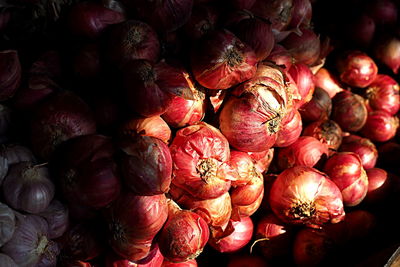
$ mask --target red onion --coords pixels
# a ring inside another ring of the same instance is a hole
[[[301,97],[301,99],[298,104],[299,107],[310,101],[313,96],[315,85],[313,79],[314,79],[314,75],[313,74],[308,66],[302,63],[295,63],[287,70],[297,85],[298,91]]]
[[[343,133],[340,127],[337,123],[332,120],[322,120],[311,123],[304,128],[302,135],[305,136],[311,136],[317,139],[322,143],[327,145],[329,149],[338,150],[342,142],[342,137]]]
[[[211,33],[203,37],[196,45],[191,54],[191,63],[192,71],[196,80],[203,86],[210,89],[226,89],[249,79],[254,76],[256,69],[256,61],[255,54],[249,46],[244,44],[233,34],[226,30],[220,30]]]
[[[183,210],[170,208],[170,210],[167,221],[160,231],[158,238],[158,242],[161,252],[166,259],[173,262],[182,262],[196,258],[202,251],[209,239],[209,232],[207,223],[200,216],[193,212],[187,210]]]
[[[167,144],[171,141],[171,130],[166,122],[159,116],[147,117],[149,118],[142,117],[134,118],[129,120],[122,126],[120,131],[122,136],[132,136],[141,135],[153,137],[157,138],[163,141]]]
[[[167,200],[164,194],[149,196],[139,196],[126,192],[117,199],[109,210],[107,216],[107,220],[109,227],[110,235],[109,242],[114,251],[123,257],[132,261],[136,261],[142,259],[147,256],[150,250],[153,239],[163,226],[167,218],[168,214]]]
[[[20,84],[21,80],[21,67],[17,50],[6,50],[4,51],[0,51],[0,101],[6,100],[10,98],[14,95],[18,88]]]
[[[266,267],[268,266],[264,259],[262,257],[254,255],[244,254],[233,254],[231,258],[230,258],[228,262],[227,267],[245,267],[249,266],[256,267]]]
[[[35,215],[19,215],[18,217],[17,226],[13,236],[1,249],[1,251],[11,257],[18,266],[55,266],[59,252],[59,248],[57,244],[49,239],[48,234],[48,225],[44,219]]]
[[[0,262],[1,262],[3,267],[16,267],[18,266],[12,258],[5,254],[1,253],[0,254]]]
[[[379,142],[385,142],[395,137],[397,129],[399,125],[399,119],[396,117],[391,115],[384,111],[373,111],[368,113],[368,117],[365,124],[361,130],[361,134],[372,141]]]
[[[400,103],[400,98],[399,94],[400,94],[399,84],[393,78],[388,75],[382,74],[378,74],[374,81],[369,86],[366,91],[366,98],[371,108],[375,110],[382,110],[387,112],[392,115],[395,115],[399,111]]]
[[[245,185],[251,181],[252,177],[258,176],[259,175],[256,170],[255,167],[255,163],[251,156],[247,153],[239,151],[233,150],[231,150],[230,155],[230,161],[229,163],[231,167],[235,170],[237,174],[235,179],[230,183],[234,186],[238,186]]]
[[[343,91],[335,95],[335,96],[332,100],[332,110],[331,119],[338,123],[343,131],[357,132],[363,127],[366,122],[367,118],[367,109],[363,98],[360,96],[349,91]]]
[[[110,25],[119,23],[125,20],[125,16],[121,13],[104,7],[100,4],[92,2],[82,2],[77,4],[72,7],[68,16],[68,25],[69,29],[72,33],[76,35],[90,38],[94,38],[99,37],[102,32]]]
[[[330,98],[333,98],[335,95],[343,90],[340,85],[338,80],[331,74],[329,70],[325,68],[322,68],[318,70],[318,71],[314,76],[314,78],[315,86],[320,88],[324,90],[328,93]]]
[[[293,0],[283,0],[285,1],[269,0],[266,1],[262,0],[256,0],[252,6],[250,10],[256,15],[264,18],[270,21],[273,29],[279,32],[285,29],[289,24],[292,17],[292,10],[294,6]]]
[[[368,2],[366,6],[366,10],[367,14],[371,16],[374,20],[376,24],[381,25],[392,25],[396,23],[397,22],[398,14],[398,7],[397,7],[395,2],[391,0],[374,0],[369,2]]]
[[[253,202],[247,205],[241,205],[241,203],[232,203],[232,212],[231,219],[235,221],[238,221],[242,219],[240,218],[252,216],[259,208],[262,202],[264,195],[264,189],[263,187],[260,194],[259,194],[257,199]]]
[[[273,159],[274,153],[274,148],[272,148],[270,149],[265,151],[259,152],[248,152],[248,153],[255,163],[255,166],[257,170],[261,173],[267,172],[270,165]]]
[[[198,265],[196,259],[189,260],[184,262],[177,263],[171,262],[167,260],[164,259],[163,263],[162,263],[161,267],[197,267]]]
[[[70,202],[77,202],[89,207],[96,208],[101,208],[107,206],[119,196],[120,188],[119,171],[115,162],[112,157],[115,151],[111,139],[101,135],[87,135],[75,138],[65,143],[57,152],[55,159],[55,164],[61,189],[65,198]]]
[[[311,65],[318,60],[320,53],[321,45],[319,36],[315,35],[317,34],[310,29],[302,27],[299,30],[303,33],[299,36],[298,33],[293,32],[288,35],[281,43],[292,55],[296,62],[302,63],[307,65]]]
[[[337,63],[337,69],[339,73],[341,81],[351,86],[356,87],[364,88],[370,85],[376,77],[378,70],[377,66],[372,58],[365,53],[357,50],[353,50],[342,54],[340,58],[338,58]]]
[[[159,31],[164,32],[170,32],[175,30],[179,28],[185,24],[189,19],[191,15],[192,11],[193,4],[194,0],[166,0],[158,1],[138,0],[134,2],[124,1],[132,10],[137,17],[147,22]]]
[[[310,26],[312,15],[312,6],[310,0],[293,0],[292,18],[289,24],[290,29],[291,28],[300,28],[298,27],[303,26],[307,27]]]
[[[173,163],[173,172],[172,183],[178,187],[186,191],[196,198],[206,199],[215,198],[222,195],[229,190],[231,184],[229,180],[233,179],[232,174],[233,170],[229,167],[228,162],[230,154],[229,147],[229,143],[219,130],[203,122],[201,122],[195,125],[186,127],[178,130],[170,148]]]
[[[380,203],[388,197],[392,189],[391,182],[391,176],[384,169],[376,168],[366,169],[366,173],[368,177],[368,189],[367,194],[364,201],[368,203]]]
[[[382,39],[378,40],[373,49],[375,58],[393,71],[394,74],[397,74],[400,66],[400,39],[393,35],[388,36],[390,37],[383,37]]]
[[[309,102],[302,106],[300,110],[299,110],[303,120],[307,122],[310,122],[327,119],[330,116],[332,108],[332,101],[328,93],[324,90],[318,87],[316,87],[313,94],[312,98]]]
[[[295,238],[293,246],[293,256],[296,266],[318,266],[322,264],[326,258],[332,251],[334,246],[333,242],[326,232],[322,230],[318,230],[314,229],[304,228],[298,232]]]
[[[45,218],[49,226],[49,238],[54,239],[59,237],[63,235],[69,225],[69,219],[68,210],[67,206],[66,206],[59,201],[55,199],[53,199],[53,200],[49,205],[46,210],[45,210],[37,215],[39,215],[44,218]]]
[[[126,185],[135,193],[139,195],[148,195],[161,194],[167,192],[171,183],[172,165],[171,153],[167,145],[162,141],[156,138],[148,136],[138,136],[127,139],[120,142],[120,147],[123,152],[121,160],[121,171]]]
[[[247,152],[258,152],[270,149],[276,141],[282,118],[286,115],[288,102],[287,94],[284,85],[269,77],[257,77],[246,82],[236,88],[231,98],[226,101],[221,111],[219,119],[221,131],[227,138],[231,146],[239,150]]]
[[[99,75],[101,70],[100,57],[100,46],[96,43],[88,43],[79,48],[79,50],[73,55],[73,61],[72,65],[74,74],[79,78],[88,79],[94,78]]]
[[[1,247],[9,241],[12,237],[15,231],[16,227],[16,220],[14,212],[9,206],[0,202],[0,226],[1,224],[0,231],[0,247]]]
[[[324,166],[324,170],[331,179],[338,187],[342,193],[344,206],[345,205],[350,207],[358,205],[365,197],[368,189],[368,178],[362,164],[360,157],[356,153],[348,152],[338,152],[328,159]]]
[[[373,18],[366,14],[361,14],[354,18],[346,25],[345,32],[348,39],[355,44],[361,47],[368,48],[373,40],[376,30],[376,24]]]
[[[264,257],[269,260],[278,259],[288,256],[289,251],[292,244],[292,230],[278,219],[274,214],[270,213],[270,214],[263,216],[258,222],[255,232],[255,240],[252,246],[252,250],[256,245]]]
[[[350,135],[344,137],[341,145],[339,150],[342,152],[353,152],[359,155],[363,166],[366,170],[374,167],[377,161],[378,153],[376,146],[369,139],[365,138],[355,135]]]
[[[232,205],[235,206],[244,206],[249,205],[255,202],[263,192],[264,187],[263,184],[263,175],[254,169],[250,174],[250,178],[248,182],[242,185],[236,186],[230,190]]]
[[[22,163],[15,164],[11,166],[7,176],[5,178],[3,184],[3,194],[6,201],[10,206],[16,209],[31,213],[38,213],[43,211],[46,209],[53,198],[55,193],[54,185],[50,179],[48,169],[42,165],[34,165],[30,162],[20,162]]]
[[[285,147],[289,146],[295,142],[300,136],[302,129],[302,122],[300,113],[296,110],[295,112],[295,116],[288,122],[284,124],[283,124],[281,129],[278,133],[277,139],[274,146],[279,147]]]
[[[274,62],[275,64],[284,66],[288,70],[291,66],[294,60],[292,56],[288,50],[286,48],[279,44],[275,44],[275,45],[271,52],[267,58],[267,60]]]
[[[158,60],[160,52],[160,43],[156,32],[147,24],[143,22],[135,20],[129,20],[111,27],[107,40],[107,55],[110,61],[119,67],[123,66],[130,61],[138,59],[143,59],[151,62],[155,62]]]
[[[126,64],[124,71],[124,86],[127,97],[126,101],[130,106],[132,110],[143,116],[148,117],[159,115],[164,113],[170,106],[174,96],[178,96],[186,99],[195,100],[195,98],[192,90],[193,85],[189,78],[189,74],[183,69],[171,66],[163,61],[156,64],[153,64],[145,60],[136,60]]]
[[[219,15],[217,11],[213,6],[197,4],[193,8],[192,13],[187,23],[183,27],[185,34],[192,40],[197,40],[215,29],[217,25],[218,15]]]
[[[157,244],[156,244],[147,257],[143,260],[136,262],[130,261],[127,259],[123,258],[115,253],[116,252],[111,252],[107,253],[105,261],[105,267],[128,267],[132,266],[137,267],[161,267],[164,261],[164,258],[159,249]]]
[[[238,251],[249,243],[251,239],[253,234],[253,230],[254,226],[251,217],[244,217],[239,221],[230,221],[234,229],[232,233],[227,236],[220,238],[210,238],[209,243],[213,248],[222,253],[228,253]]]
[[[279,174],[272,186],[269,199],[271,207],[277,217],[283,221],[289,223],[300,224],[304,224],[312,227],[318,225],[329,222],[336,223],[344,219],[344,212],[341,192],[337,186],[324,174],[312,168],[303,166],[297,166],[287,169]]]
[[[49,99],[40,106],[35,112],[34,117],[31,123],[31,135],[32,147],[35,153],[43,158],[48,159],[58,145],[67,140],[75,137],[94,133],[96,130],[96,126],[88,106],[77,96],[70,92],[66,91],[58,94]]]
[[[291,167],[298,166],[305,166],[312,167],[316,165],[321,159],[328,156],[328,147],[324,144],[314,137],[308,136],[300,136],[294,143],[287,147],[283,148],[278,152],[277,159],[277,163],[280,170],[284,170]]]

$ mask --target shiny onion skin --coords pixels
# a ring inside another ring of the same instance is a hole
[[[332,120],[327,119],[325,120],[321,120],[308,124],[304,129],[302,136],[311,136],[316,138],[322,143],[327,145],[329,149],[334,150],[338,150],[342,142],[343,137],[343,133],[340,127],[336,122]]]
[[[155,244],[154,247],[146,258],[140,261],[134,262],[124,258],[118,255],[114,252],[113,251],[109,251],[106,255],[104,264],[106,265],[103,267],[159,267],[163,264],[164,258],[159,249],[157,244]]]
[[[162,194],[167,192],[171,183],[172,167],[172,160],[170,151],[167,145],[159,139],[148,136],[136,136],[121,141],[119,146],[122,151],[120,166],[122,175],[126,185],[135,193],[139,195],[149,195]]]
[[[219,12],[212,5],[200,4],[195,4],[193,8],[192,13],[187,23],[183,26],[183,30],[186,36],[187,36],[193,41],[198,40],[205,35],[212,31],[216,28],[219,16]]]
[[[206,35],[200,40],[196,44],[191,53],[191,66],[195,79],[203,86],[209,89],[226,89],[252,78],[255,74],[257,61],[253,50],[232,33],[227,30],[218,30]]]
[[[278,151],[277,158],[277,163],[280,170],[284,170],[296,166],[304,166],[313,167],[322,159],[327,156],[329,152],[327,146],[314,137],[308,136],[300,136],[294,143],[287,147],[282,148]]]
[[[274,145],[276,147],[285,147],[289,146],[295,142],[300,136],[303,129],[303,125],[302,120],[300,113],[296,109],[295,114],[291,120],[286,123],[283,124],[281,128],[277,134],[277,138]]]
[[[388,172],[383,169],[379,168],[373,168],[365,170],[368,177],[368,189],[367,194],[363,202],[374,204],[378,204],[387,199],[392,191],[392,176]]]
[[[234,186],[246,185],[247,183],[251,181],[252,177],[256,176],[258,175],[253,158],[247,153],[235,150],[231,150],[230,153],[230,159],[229,163],[231,167],[235,170],[236,174],[236,178],[231,182],[231,185]]]
[[[360,132],[365,137],[375,142],[385,142],[395,137],[397,130],[399,126],[399,119],[395,116],[393,116],[388,113],[384,111],[370,111],[368,115],[366,122]]]
[[[120,131],[120,136],[124,137],[125,136],[134,136],[138,135],[149,136],[157,138],[161,140],[167,144],[169,144],[171,137],[171,130],[167,123],[159,116],[154,116],[150,117],[139,117],[130,119],[124,123],[121,127]]]
[[[364,88],[370,85],[376,77],[378,70],[377,66],[373,59],[365,53],[360,51],[353,50],[344,53],[338,58],[337,63],[337,69],[341,81],[351,86],[356,87]]]
[[[317,87],[315,89],[311,100],[300,108],[299,110],[302,117],[303,121],[307,122],[311,122],[329,118],[331,114],[332,110],[332,101],[327,92],[321,88]]]
[[[244,217],[239,221],[230,221],[233,228],[233,232],[226,236],[221,238],[215,238],[211,237],[208,243],[212,247],[219,252],[224,253],[228,253],[235,252],[246,246],[250,241],[252,237],[253,233],[254,225],[252,219],[249,217]]]
[[[373,49],[373,53],[375,57],[379,61],[389,68],[391,69],[394,74],[397,74],[400,66],[400,39],[398,38],[394,35],[390,35],[389,37],[384,37],[375,44]]]
[[[20,85],[21,81],[21,65],[19,59],[18,52],[15,50],[7,50],[3,51],[0,51],[0,101],[6,100],[12,97],[15,93]]]
[[[142,21],[132,20],[129,20],[112,26],[107,36],[107,44],[106,46],[107,56],[110,62],[121,68],[130,61],[138,59],[143,59],[151,62],[155,62],[158,60],[160,52],[160,43],[157,34],[152,27]]]
[[[254,160],[256,169],[261,173],[263,173],[267,172],[272,161],[274,156],[274,148],[270,148],[270,149],[265,151],[259,152],[248,152],[247,155],[248,153],[253,160]]]
[[[114,251],[121,256],[132,261],[137,261],[143,259],[149,254],[154,237],[160,231],[168,217],[168,211],[167,200],[164,194],[149,196],[137,196],[130,192],[126,192],[119,197],[107,211],[106,218],[109,229],[109,242]]]
[[[232,212],[231,219],[235,221],[239,221],[241,218],[246,217],[252,216],[260,207],[263,200],[264,194],[264,188],[263,188],[257,199],[255,201],[248,205],[243,205],[232,203]]]
[[[197,214],[188,210],[179,210],[169,211],[168,219],[162,228],[158,236],[158,242],[161,253],[168,261],[179,263],[194,259],[202,252],[209,239],[209,229],[207,223]]]
[[[340,190],[329,178],[329,177],[313,168],[302,166],[297,166],[287,169],[279,174],[273,184],[270,192],[269,201],[272,209],[276,216],[284,222],[295,224],[303,224],[311,227],[315,227],[327,223],[337,223],[344,219],[345,214],[343,206],[342,197]]]
[[[290,53],[286,48],[279,44],[275,44],[275,45],[271,52],[267,58],[267,60],[271,61],[278,65],[282,65],[287,69],[289,69],[293,63],[294,60],[292,55]]]
[[[335,95],[335,96],[332,100],[332,113],[330,118],[340,125],[343,131],[355,132],[359,131],[363,127],[367,120],[367,110],[366,106],[365,101],[362,97],[349,91],[343,91]]]
[[[357,135],[351,135],[343,137],[342,143],[338,151],[345,152],[353,152],[359,155],[362,162],[363,167],[367,170],[367,169],[374,168],[377,161],[378,155],[378,151],[374,143],[370,140]]]
[[[221,111],[219,118],[221,132],[225,135],[231,146],[238,150],[246,152],[258,152],[270,149],[276,141],[277,135],[281,125],[282,118],[286,115],[288,102],[287,94],[285,90],[284,85],[269,77],[256,77],[242,84],[233,91],[233,96],[225,102],[225,104]]]
[[[218,129],[201,121],[200,123],[180,129],[177,133],[170,146],[171,155],[174,163],[173,166],[172,183],[178,187],[186,191],[193,196],[198,198],[205,199],[215,198],[224,194],[230,189],[231,184],[230,180],[234,179],[231,168],[228,164],[230,155],[229,144],[227,140]]]
[[[338,93],[344,90],[341,86],[339,82],[329,70],[325,68],[320,68],[314,76],[314,80],[315,86],[320,88],[324,90],[328,93],[329,97],[332,98]]]
[[[362,165],[361,159],[357,154],[350,152],[338,152],[328,159],[324,166],[324,171],[331,179],[335,183],[342,193],[344,205],[350,207],[358,205],[365,197],[367,193],[368,189],[368,178],[366,173]]]
[[[264,189],[263,178],[262,174],[256,171],[251,177],[251,178],[247,184],[234,187],[230,190],[231,200],[233,206],[245,206],[250,205],[256,202],[259,198],[261,194],[263,194]]]
[[[250,10],[257,16],[261,17],[270,21],[273,29],[279,32],[287,28],[292,18],[293,0],[283,0],[285,1],[277,0],[256,0],[252,6]]]
[[[91,111],[88,106],[80,97],[69,91],[65,91],[54,95],[46,101],[41,103],[41,105],[35,110],[31,124],[31,139],[33,151],[39,156],[45,159],[49,159],[51,155],[59,144],[77,136],[92,134],[96,131],[96,125]]]
[[[76,35],[85,37],[90,38],[95,38],[99,37],[102,32],[111,24],[117,24],[125,20],[125,16],[121,13],[104,7],[100,4],[91,2],[82,2],[73,6],[68,16],[68,27],[71,32]]]
[[[314,90],[315,89],[314,76],[310,69],[306,64],[300,63],[294,63],[288,70],[288,72],[296,83],[301,99],[298,104],[299,107],[309,102],[313,96]]]
[[[370,84],[365,93],[368,103],[371,108],[375,110],[382,110],[394,116],[399,110],[400,104],[400,95],[399,97],[400,91],[399,84],[393,78],[388,75],[382,74],[378,74],[374,81]]]
[[[164,259],[163,263],[162,263],[161,267],[197,267],[198,265],[196,259],[189,260],[184,262],[176,263],[168,261],[169,260]]]

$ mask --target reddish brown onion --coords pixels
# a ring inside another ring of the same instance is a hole
[[[131,261],[120,256],[115,253],[116,252],[110,251],[106,256],[105,263],[105,267],[158,267],[162,266],[164,259],[163,255],[161,253],[157,244],[155,244],[154,247],[146,258],[142,260],[135,262]]]
[[[238,186],[247,184],[255,174],[256,171],[254,161],[251,156],[247,153],[239,151],[234,150],[230,150],[230,158],[229,163],[231,167],[235,170],[237,174],[235,178],[231,183],[234,186]]]
[[[316,165],[321,159],[328,156],[328,148],[326,144],[324,144],[314,137],[308,136],[300,136],[294,143],[287,147],[283,148],[278,151],[277,160],[278,167],[282,170],[295,166],[305,166],[312,167]]]
[[[400,103],[400,95],[399,97],[400,91],[399,84],[393,78],[388,75],[382,74],[378,74],[374,81],[370,84],[366,91],[366,98],[370,107],[375,110],[382,110],[387,112],[392,115],[394,115],[399,111]]]
[[[304,26],[308,27],[310,25],[312,16],[312,6],[310,0],[293,0],[292,18],[291,19],[289,26],[291,28],[299,28],[300,26]]]
[[[13,96],[17,90],[20,84],[21,80],[21,67],[17,50],[6,50],[4,51],[0,51],[0,101],[6,100]]]
[[[392,116],[384,111],[373,111],[368,113],[368,117],[366,122],[364,126],[361,130],[361,134],[372,141],[379,142],[385,142],[395,137],[397,129],[399,125],[399,120],[396,116]]]
[[[327,145],[329,149],[338,150],[342,142],[342,137],[343,133],[339,125],[335,121],[331,120],[322,120],[311,123],[304,128],[302,135],[305,136],[311,136],[316,138],[322,143]]]
[[[275,64],[284,66],[288,70],[291,66],[294,60],[292,56],[288,50],[286,48],[279,44],[275,44],[275,45],[271,52],[267,58],[267,60],[274,62]]]
[[[324,90],[318,87],[316,87],[313,94],[312,98],[309,102],[302,106],[299,110],[303,120],[306,122],[310,122],[327,119],[330,116],[332,108],[332,101],[328,93]]]
[[[342,193],[344,205],[349,206],[355,206],[359,204],[365,197],[367,193],[368,187],[368,178],[362,164],[360,157],[356,153],[348,152],[338,152],[328,159],[324,166],[324,170],[331,179],[338,187]]]
[[[372,168],[366,170],[368,178],[368,189],[367,194],[364,201],[368,203],[380,203],[389,197],[389,193],[393,190],[391,184],[391,175],[387,173],[384,169],[378,168]]]
[[[299,107],[309,102],[313,96],[314,91],[315,87],[314,80],[314,76],[309,67],[306,65],[302,63],[294,63],[288,70],[289,74],[290,74],[297,86],[301,99],[298,103],[298,107]]]
[[[377,149],[374,143],[369,140],[368,138],[364,138],[356,135],[350,135],[344,137],[341,145],[339,149],[342,152],[353,152],[359,155],[361,159],[364,169],[369,169],[374,167],[376,163],[378,155]]]
[[[335,96],[332,100],[332,110],[331,119],[335,121],[341,127],[343,131],[357,132],[363,127],[366,122],[367,118],[367,110],[364,99],[360,96],[349,91],[343,91],[335,95]]]
[[[197,40],[215,29],[217,25],[218,16],[218,12],[213,6],[209,5],[194,5],[192,13],[187,23],[183,27],[184,32],[189,38],[193,40]]]
[[[292,18],[292,10],[294,6],[293,0],[286,0],[282,1],[272,0],[256,0],[251,9],[250,10],[256,15],[266,19],[270,21],[272,25],[272,28],[278,32],[284,30],[289,24]]]
[[[343,90],[340,85],[338,80],[333,76],[329,70],[325,68],[320,68],[314,77],[315,86],[320,88],[324,90],[328,93],[330,98],[333,98],[335,95]]]
[[[234,206],[245,206],[250,205],[258,200],[259,196],[263,193],[264,188],[263,181],[263,176],[255,170],[251,174],[250,180],[244,185],[242,185],[232,188],[230,192],[232,204]]]
[[[233,34],[226,30],[220,30],[211,33],[203,37],[196,45],[191,54],[191,63],[192,71],[196,80],[203,86],[210,89],[226,89],[244,81],[254,76],[257,62],[254,51],[240,40]]]
[[[330,180],[328,176],[320,172],[313,168],[302,166],[297,166],[285,170],[280,174],[274,182],[271,189],[269,199],[271,207],[277,217],[283,221],[289,223],[300,224],[304,224],[311,227],[329,222],[336,223],[344,219],[345,213],[343,207],[342,196],[338,187]]]
[[[281,129],[278,133],[277,139],[274,145],[274,146],[279,147],[285,147],[289,146],[295,142],[300,136],[303,128],[302,127],[302,121],[300,113],[296,110],[292,120],[282,125]]]
[[[129,120],[122,125],[120,132],[121,136],[132,136],[141,135],[154,137],[159,139],[163,141],[167,144],[171,141],[171,130],[166,122],[159,116],[153,116],[147,118],[143,117],[135,118]]]
[[[232,203],[232,214],[231,219],[237,221],[238,221],[242,218],[251,216],[258,210],[261,205],[264,195],[264,190],[263,188],[257,199],[252,203],[248,205],[241,205]]]

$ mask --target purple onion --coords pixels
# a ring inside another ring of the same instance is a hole
[[[52,239],[58,238],[64,234],[69,224],[69,215],[67,206],[55,199],[54,199],[47,208],[47,209],[40,213],[39,215],[46,219],[47,222],[49,226],[49,237]]]
[[[0,247],[2,246],[11,239],[14,233],[16,225],[15,216],[14,211],[9,207],[7,205],[0,202]],[[0,262],[2,262],[1,259]]]

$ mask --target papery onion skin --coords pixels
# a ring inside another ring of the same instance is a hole
[[[121,256],[132,261],[140,260],[147,256],[150,251],[152,241],[155,236],[160,230],[167,219],[168,213],[167,201],[165,195],[161,194],[152,196],[138,196],[129,192],[120,195],[108,211],[106,217],[108,224],[110,233],[109,242],[114,251]]]
[[[257,61],[253,50],[247,45],[243,43],[233,34],[227,30],[218,30],[220,31],[215,31],[203,37],[202,40],[197,43],[191,54],[191,63],[192,71],[196,80],[203,86],[210,89],[226,89],[249,79],[255,75]]]
[[[375,58],[386,66],[391,69],[394,74],[397,74],[400,66],[400,39],[393,35],[390,35],[392,36],[382,38],[382,40],[378,41],[375,45],[373,52]]]
[[[243,217],[238,221],[231,221],[232,225],[234,229],[232,233],[227,236],[220,238],[210,238],[209,243],[213,248],[222,253],[227,253],[234,252],[239,250],[248,244],[252,238],[254,226],[252,219],[249,217]]]
[[[377,110],[382,110],[387,112],[392,115],[395,115],[399,111],[400,103],[400,95],[399,97],[400,91],[399,84],[393,78],[388,75],[382,74],[378,74],[374,81],[370,84],[365,93],[368,103],[372,109]]]
[[[11,239],[14,233],[16,226],[16,220],[14,212],[11,208],[1,202],[0,203],[0,226],[1,224],[0,231],[0,247],[1,247]]]
[[[306,64],[300,63],[294,63],[288,70],[289,73],[295,82],[298,88],[299,93],[301,97],[301,99],[298,104],[299,107],[310,101],[313,96],[314,90],[315,89],[314,76],[310,69]]]
[[[335,95],[335,96],[332,100],[332,110],[331,119],[335,121],[341,127],[343,131],[355,132],[359,131],[363,127],[367,120],[367,109],[363,98],[358,95],[348,91],[343,91]]]
[[[318,71],[314,76],[314,78],[315,86],[320,88],[324,90],[328,93],[330,98],[332,98],[338,93],[344,90],[343,89],[340,85],[339,82],[328,69],[324,68],[322,68],[318,70]]]
[[[314,91],[312,98],[309,102],[303,105],[299,110],[303,120],[306,122],[318,121],[319,120],[326,119],[330,116],[332,109],[332,101],[327,92],[321,88],[317,87]]]
[[[164,259],[163,263],[162,263],[161,267],[197,267],[198,265],[196,259],[189,260],[184,262],[176,263],[168,261],[169,260]]]
[[[341,147],[340,145],[339,151],[344,152],[353,152],[359,155],[361,159],[364,169],[369,169],[375,167],[377,160],[378,156],[378,152],[376,147],[374,143],[370,140],[357,135],[351,135],[343,137]]]
[[[274,156],[274,148],[270,148],[270,149],[265,151],[259,152],[248,152],[248,153],[253,160],[254,160],[256,169],[261,173],[263,173],[267,172],[272,161]]]
[[[360,158],[357,154],[350,152],[338,152],[328,159],[324,166],[324,171],[338,187],[342,193],[344,205],[350,207],[358,205],[365,197],[367,193],[368,189],[368,178],[364,169]]]
[[[289,26],[289,28],[297,28],[300,26],[304,26],[308,27],[310,25],[312,16],[312,6],[310,0],[293,0],[292,18],[291,19]]]
[[[230,190],[231,200],[233,206],[245,206],[250,205],[258,200],[259,196],[263,193],[264,187],[263,182],[263,178],[262,174],[254,170],[251,174],[250,180],[244,185],[240,185],[235,187]]]
[[[280,130],[277,135],[277,138],[274,145],[276,147],[285,147],[289,146],[295,142],[300,136],[303,129],[303,125],[302,120],[300,113],[296,110],[292,120],[282,125],[282,126]]]
[[[4,51],[0,51],[0,101],[6,100],[13,96],[17,90],[21,82],[21,65],[19,59],[18,52],[15,50],[6,50]]]
[[[376,77],[378,72],[378,68],[376,64],[372,58],[365,53],[357,50],[345,52],[337,61],[337,69],[339,73],[340,80],[345,83],[351,86],[356,87],[364,88],[370,85]]]
[[[313,168],[302,166],[297,166],[285,170],[280,174],[274,182],[271,189],[269,199],[270,205],[276,216],[284,222],[296,224],[304,224],[311,227],[329,222],[336,223],[344,219],[345,213],[343,207],[342,195],[338,187],[324,174]]]
[[[253,215],[260,207],[264,196],[264,190],[263,188],[257,199],[252,203],[248,205],[243,205],[233,204],[232,207],[232,214],[231,219],[237,221],[244,217],[248,217]]]
[[[377,142],[385,142],[395,137],[397,129],[399,125],[399,119],[396,117],[391,115],[384,111],[373,111],[368,113],[368,117],[365,124],[361,130],[361,134],[372,141]]]
[[[167,145],[159,139],[148,136],[138,136],[120,141],[120,147],[123,152],[120,165],[122,174],[126,185],[135,193],[139,195],[148,195],[161,194],[167,192],[171,183],[172,167],[172,160],[170,151]]]
[[[124,123],[121,128],[120,133],[121,136],[132,136],[141,135],[154,137],[159,139],[163,141],[167,144],[171,141],[171,130],[166,122],[159,116],[154,116],[152,117],[143,117],[133,118]]]
[[[287,69],[289,69],[293,63],[294,60],[292,55],[290,53],[286,48],[279,44],[275,44],[275,45],[271,52],[267,58],[267,60],[274,62],[275,64],[284,66]]]
[[[314,137],[308,136],[300,136],[294,143],[287,147],[281,149],[278,153],[277,157],[277,161],[278,167],[282,170],[296,166],[304,166],[313,167],[324,157],[328,155],[328,147],[324,144]]]
[[[368,189],[367,194],[363,202],[374,204],[378,204],[383,202],[382,201],[388,198],[389,194],[393,189],[391,187],[392,178],[390,174],[383,169],[379,168],[373,168],[365,170],[368,177]]]
[[[342,142],[343,133],[339,125],[335,121],[327,119],[329,120],[322,120],[311,123],[306,126],[302,134],[304,136],[311,136],[316,138],[322,143],[327,145],[329,149],[334,150],[338,150]]]
[[[230,174],[232,171],[228,164],[230,155],[229,144],[227,140],[218,129],[201,121],[200,123],[180,129],[171,144],[170,149],[173,162],[173,170],[172,183],[186,191],[195,197],[203,199],[217,198],[229,190],[232,178]]]
[[[2,147],[0,151],[0,161],[2,162],[0,174],[0,185],[8,172],[9,168],[11,165],[26,161],[34,162],[35,163],[37,161],[31,150],[27,147],[17,144],[9,144],[2,146]]]

